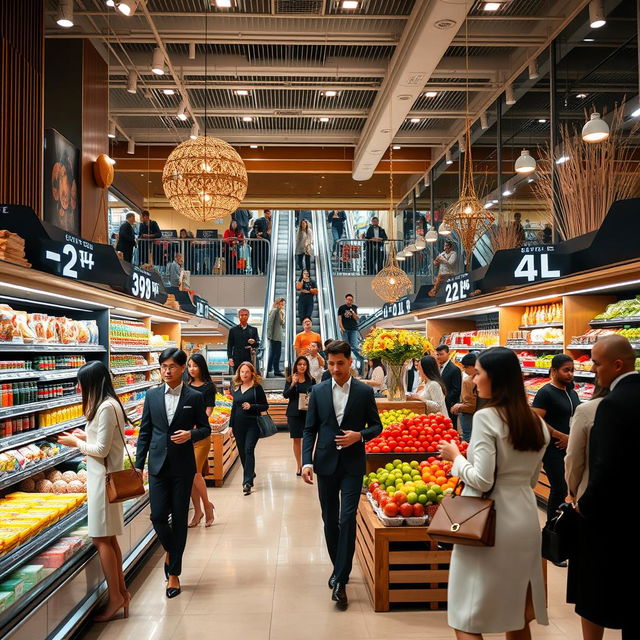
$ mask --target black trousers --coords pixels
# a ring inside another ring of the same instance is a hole
[[[318,490],[324,526],[324,533],[328,551],[334,567],[333,573],[338,583],[347,584],[351,572],[356,538],[356,518],[362,483],[362,476],[350,473],[339,464],[338,468],[333,475],[317,475]]]
[[[303,261],[304,263],[304,268],[310,271],[311,259],[310,255],[304,254],[296,254],[296,264],[298,273],[301,274],[303,267]]]
[[[384,252],[382,246],[375,245],[377,246],[371,246],[367,247],[367,271],[368,275],[376,275],[382,268],[384,264]]]
[[[276,373],[280,373],[280,365],[281,353],[282,341],[270,340],[270,346],[271,348],[268,361],[267,372],[268,373],[273,370],[275,374]]]
[[[243,485],[248,484],[253,487],[255,471],[255,449],[259,440],[259,432],[256,419],[251,418],[247,418],[253,421],[253,425],[246,422],[236,422],[233,428],[233,432],[236,442],[243,469]]]
[[[547,519],[549,520],[554,517],[559,506],[566,498],[568,490],[565,480],[565,451],[557,448],[553,439],[547,448],[543,457],[543,466],[549,481],[550,487],[550,493],[547,505]]]
[[[314,296],[311,294],[300,294],[298,297],[298,303],[299,321],[302,325],[302,321],[307,317],[311,318],[313,313],[314,305]]]
[[[122,249],[123,257],[124,260],[129,263],[132,263],[134,246],[126,246],[128,247]]]
[[[182,558],[187,538],[189,501],[193,483],[194,475],[172,475],[169,465],[166,461],[158,475],[149,475],[149,489],[151,513],[151,519],[155,531],[164,549],[169,555],[169,574],[179,576],[182,568]],[[171,515],[171,523],[168,522]]]

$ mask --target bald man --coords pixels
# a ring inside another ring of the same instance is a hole
[[[583,517],[575,544],[575,562],[572,556],[569,563],[570,572],[575,571],[569,582],[576,587],[570,598],[576,603],[576,611],[589,625],[620,629],[624,640],[638,637],[637,620],[631,628],[631,618],[638,604],[636,590],[619,589],[620,598],[607,598],[603,603],[603,585],[637,584],[636,570],[639,558],[637,533],[629,522],[632,499],[629,488],[638,485],[638,451],[640,447],[640,376],[635,370],[635,351],[626,338],[616,334],[599,339],[592,349],[593,370],[600,385],[609,388],[610,392],[600,403],[590,435],[589,450],[589,482],[585,492],[577,504]],[[596,549],[610,548],[614,545],[615,554],[597,553]]]

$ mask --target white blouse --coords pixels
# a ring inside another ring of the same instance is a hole
[[[428,381],[421,383],[417,391],[417,395],[419,395],[425,404],[426,408],[426,413],[440,413],[446,416],[448,415],[445,400],[445,396],[441,386],[438,382],[429,379]]]

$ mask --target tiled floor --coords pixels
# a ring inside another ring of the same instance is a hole
[[[139,573],[132,586],[133,599],[129,619],[93,626],[85,637],[124,640],[183,640],[231,637],[244,640],[338,640],[387,640],[391,638],[441,640],[455,637],[447,625],[446,612],[406,611],[374,614],[356,562],[348,590],[350,605],[347,612],[335,611],[326,582],[331,571],[324,544],[316,488],[305,485],[296,475],[289,439],[285,433],[258,443],[256,491],[249,497],[242,496],[238,462],[224,488],[209,490],[218,511],[214,527],[190,529],[182,579],[183,594],[172,600],[165,599],[161,552]],[[549,609],[551,624],[546,627],[533,625],[533,637],[549,640],[577,640],[581,638],[579,620],[564,600],[566,571],[549,566]],[[619,632],[611,631],[604,635],[607,640],[619,637]]]

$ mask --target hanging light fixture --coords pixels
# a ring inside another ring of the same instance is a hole
[[[157,75],[163,75],[165,72],[164,55],[160,47],[155,47],[154,49],[151,68],[152,72]]]
[[[133,16],[137,8],[138,0],[122,0],[116,3],[116,9],[126,16]]]
[[[449,225],[446,221],[443,221],[440,225],[438,229],[438,234],[442,235],[443,236],[447,236],[451,235],[452,231],[451,227]]]
[[[135,141],[132,139],[128,140],[127,153],[131,155],[135,154]]]
[[[438,234],[434,227],[432,226],[425,236],[425,242],[429,243],[433,243],[437,241],[438,239]]]
[[[107,133],[108,138],[115,139],[116,137],[116,126],[115,122],[113,120],[109,121],[109,128],[108,135]]]
[[[193,140],[197,139],[197,138],[199,134],[199,127],[196,121],[192,126],[190,134],[190,138]]]
[[[517,159],[515,163],[515,172],[523,174],[528,174],[534,172],[536,169],[536,160],[532,157],[527,149],[523,149],[520,156]]]
[[[59,0],[57,16],[56,23],[57,21],[58,26],[65,28],[70,28],[74,26],[73,15],[73,0]]]
[[[489,128],[488,119],[486,112],[484,112],[480,115],[480,119],[481,129],[485,130]]]
[[[445,161],[447,165],[449,165],[453,164],[453,162],[451,152],[450,150],[447,150],[445,156]]]
[[[582,129],[582,139],[587,142],[592,143],[602,142],[609,137],[609,125],[603,120],[602,120],[598,112],[593,112],[590,117],[590,118],[585,124]]]
[[[423,251],[426,247],[426,245],[425,238],[421,236],[416,239],[415,246],[415,250],[416,252]]]
[[[539,78],[539,73],[537,60],[534,59],[529,63],[528,68],[528,76],[530,80],[533,80]]]
[[[137,79],[138,79],[136,71],[133,69],[131,69],[128,74],[127,91],[132,94],[137,93]]]
[[[396,259],[398,262],[402,262],[406,260],[406,258],[403,252],[401,252],[396,255]],[[395,282],[395,277],[394,280]]]
[[[177,113],[176,116],[179,120],[184,121],[188,120],[187,109],[187,103],[186,99],[184,99],[181,104]]]
[[[606,24],[602,0],[592,0],[589,4],[589,19],[590,27],[594,29],[600,28]]]
[[[188,49],[188,59],[191,60],[195,60],[196,56],[196,43],[194,42],[189,42]]]
[[[505,104],[508,105],[512,105],[516,103],[516,99],[512,84],[507,84],[505,88]]]

